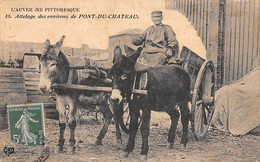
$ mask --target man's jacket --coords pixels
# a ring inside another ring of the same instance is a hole
[[[177,54],[178,52],[178,41],[176,40],[176,36],[174,32],[171,27],[171,26],[165,24],[161,24],[157,26],[154,26],[156,25],[151,26],[147,29],[146,29],[144,33],[138,37],[134,38],[133,43],[133,44],[138,45],[144,44],[143,45],[143,53],[151,54],[154,53],[166,53],[167,49],[169,48],[173,51],[173,55]]]

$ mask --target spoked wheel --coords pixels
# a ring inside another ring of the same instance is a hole
[[[89,110],[85,110],[85,109],[78,108],[77,110],[76,117],[76,122],[79,126],[81,118],[81,117],[85,115],[88,115],[89,114]]]
[[[192,117],[191,122],[192,126],[192,130],[195,136],[196,141],[197,140],[202,140],[206,134],[208,128],[210,124],[214,111],[214,103],[215,87],[215,83],[214,66],[212,62],[207,60],[202,65],[199,71],[194,87],[194,91],[192,99],[192,103],[191,112]]]
[[[124,109],[123,118],[123,124],[125,128],[122,128],[122,126],[121,126],[122,130],[126,133],[129,133],[130,119],[130,113],[128,103],[125,103],[123,109]],[[138,128],[141,124],[142,120],[142,111],[140,111],[140,116],[138,120]]]

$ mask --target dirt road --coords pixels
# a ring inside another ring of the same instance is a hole
[[[217,130],[210,129],[204,140],[200,141],[195,141],[191,132],[189,132],[189,141],[186,150],[180,150],[181,126],[179,123],[174,147],[171,151],[166,148],[167,140],[167,136],[169,125],[169,119],[167,115],[163,113],[152,113],[151,130],[149,138],[149,147],[148,161],[164,161],[162,162],[171,161],[256,161],[260,159],[260,138],[252,135],[246,135],[239,137],[234,137],[221,132]],[[101,126],[96,124],[93,115],[85,119],[87,124],[81,124],[76,129],[76,151],[75,155],[66,155],[66,147],[64,153],[59,154],[55,154],[52,150],[57,143],[58,139],[58,121],[46,119],[46,143],[50,150],[50,155],[47,161],[117,161],[138,161],[141,145],[141,138],[140,131],[138,131],[136,146],[134,152],[130,154],[128,158],[122,158],[122,149],[126,144],[128,135],[123,133],[123,144],[119,146],[116,142],[114,125],[110,125],[108,133],[103,140],[103,146],[94,146],[93,144]],[[43,147],[28,147],[21,145],[17,145],[11,142],[9,138],[9,134],[8,130],[0,131],[0,161],[34,161],[41,155]],[[8,157],[3,151],[4,146],[11,146],[15,148],[15,152]],[[69,131],[66,128],[65,136],[66,140],[65,143],[65,147],[68,146]]]

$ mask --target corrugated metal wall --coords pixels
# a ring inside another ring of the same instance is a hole
[[[208,30],[207,26],[208,22],[209,14],[209,0],[166,0],[166,8],[168,9],[172,9],[180,11],[183,15],[185,15],[188,19],[192,23],[194,27],[197,31],[197,33],[200,37],[205,47],[207,48],[208,44],[207,38]]]
[[[166,0],[166,8],[177,10],[187,17],[196,30],[207,50],[207,58],[214,62],[216,70],[216,86],[219,87],[237,80],[259,65],[259,18],[260,0]]]
[[[259,14],[260,16],[259,10],[260,0],[226,0],[225,11],[225,20],[226,18],[224,29],[224,66],[223,83],[226,84],[231,82],[240,78],[247,73],[257,66],[259,66]]]

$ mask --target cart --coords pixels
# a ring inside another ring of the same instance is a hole
[[[215,79],[214,66],[212,61],[203,59],[195,53],[186,47],[184,45],[181,52],[177,58],[182,61],[182,66],[185,70],[190,75],[191,81],[191,93],[192,97],[191,104],[191,122],[192,130],[194,134],[196,140],[202,140],[206,134],[207,130],[210,125],[211,120],[214,112],[214,107],[215,85]]]
[[[191,80],[191,93],[192,97],[191,104],[191,122],[192,130],[194,134],[196,140],[200,140],[204,138],[211,121],[214,110],[215,81],[214,68],[212,61],[203,59],[191,50],[184,46],[178,57],[178,59],[182,61],[181,65],[190,76]],[[73,58],[69,58],[70,66],[70,71],[69,78],[72,78],[73,71],[79,69],[92,68],[94,67],[101,70],[108,71],[111,66],[111,63],[100,62],[91,60],[87,60],[88,63],[86,65],[86,60]],[[103,82],[111,83],[111,87],[103,87],[95,86],[79,85],[71,84],[70,79],[68,81],[66,84],[55,84],[51,87],[56,88],[66,88],[78,90],[98,91],[107,92],[112,92],[112,80],[108,78],[103,78]],[[124,121],[124,125],[128,128],[129,124],[129,109],[126,103],[124,107],[124,112],[123,117]],[[147,95],[147,91],[139,89],[132,89],[132,94]],[[127,128],[126,130],[122,130],[126,132],[129,130]],[[139,125],[141,122],[139,119]]]

